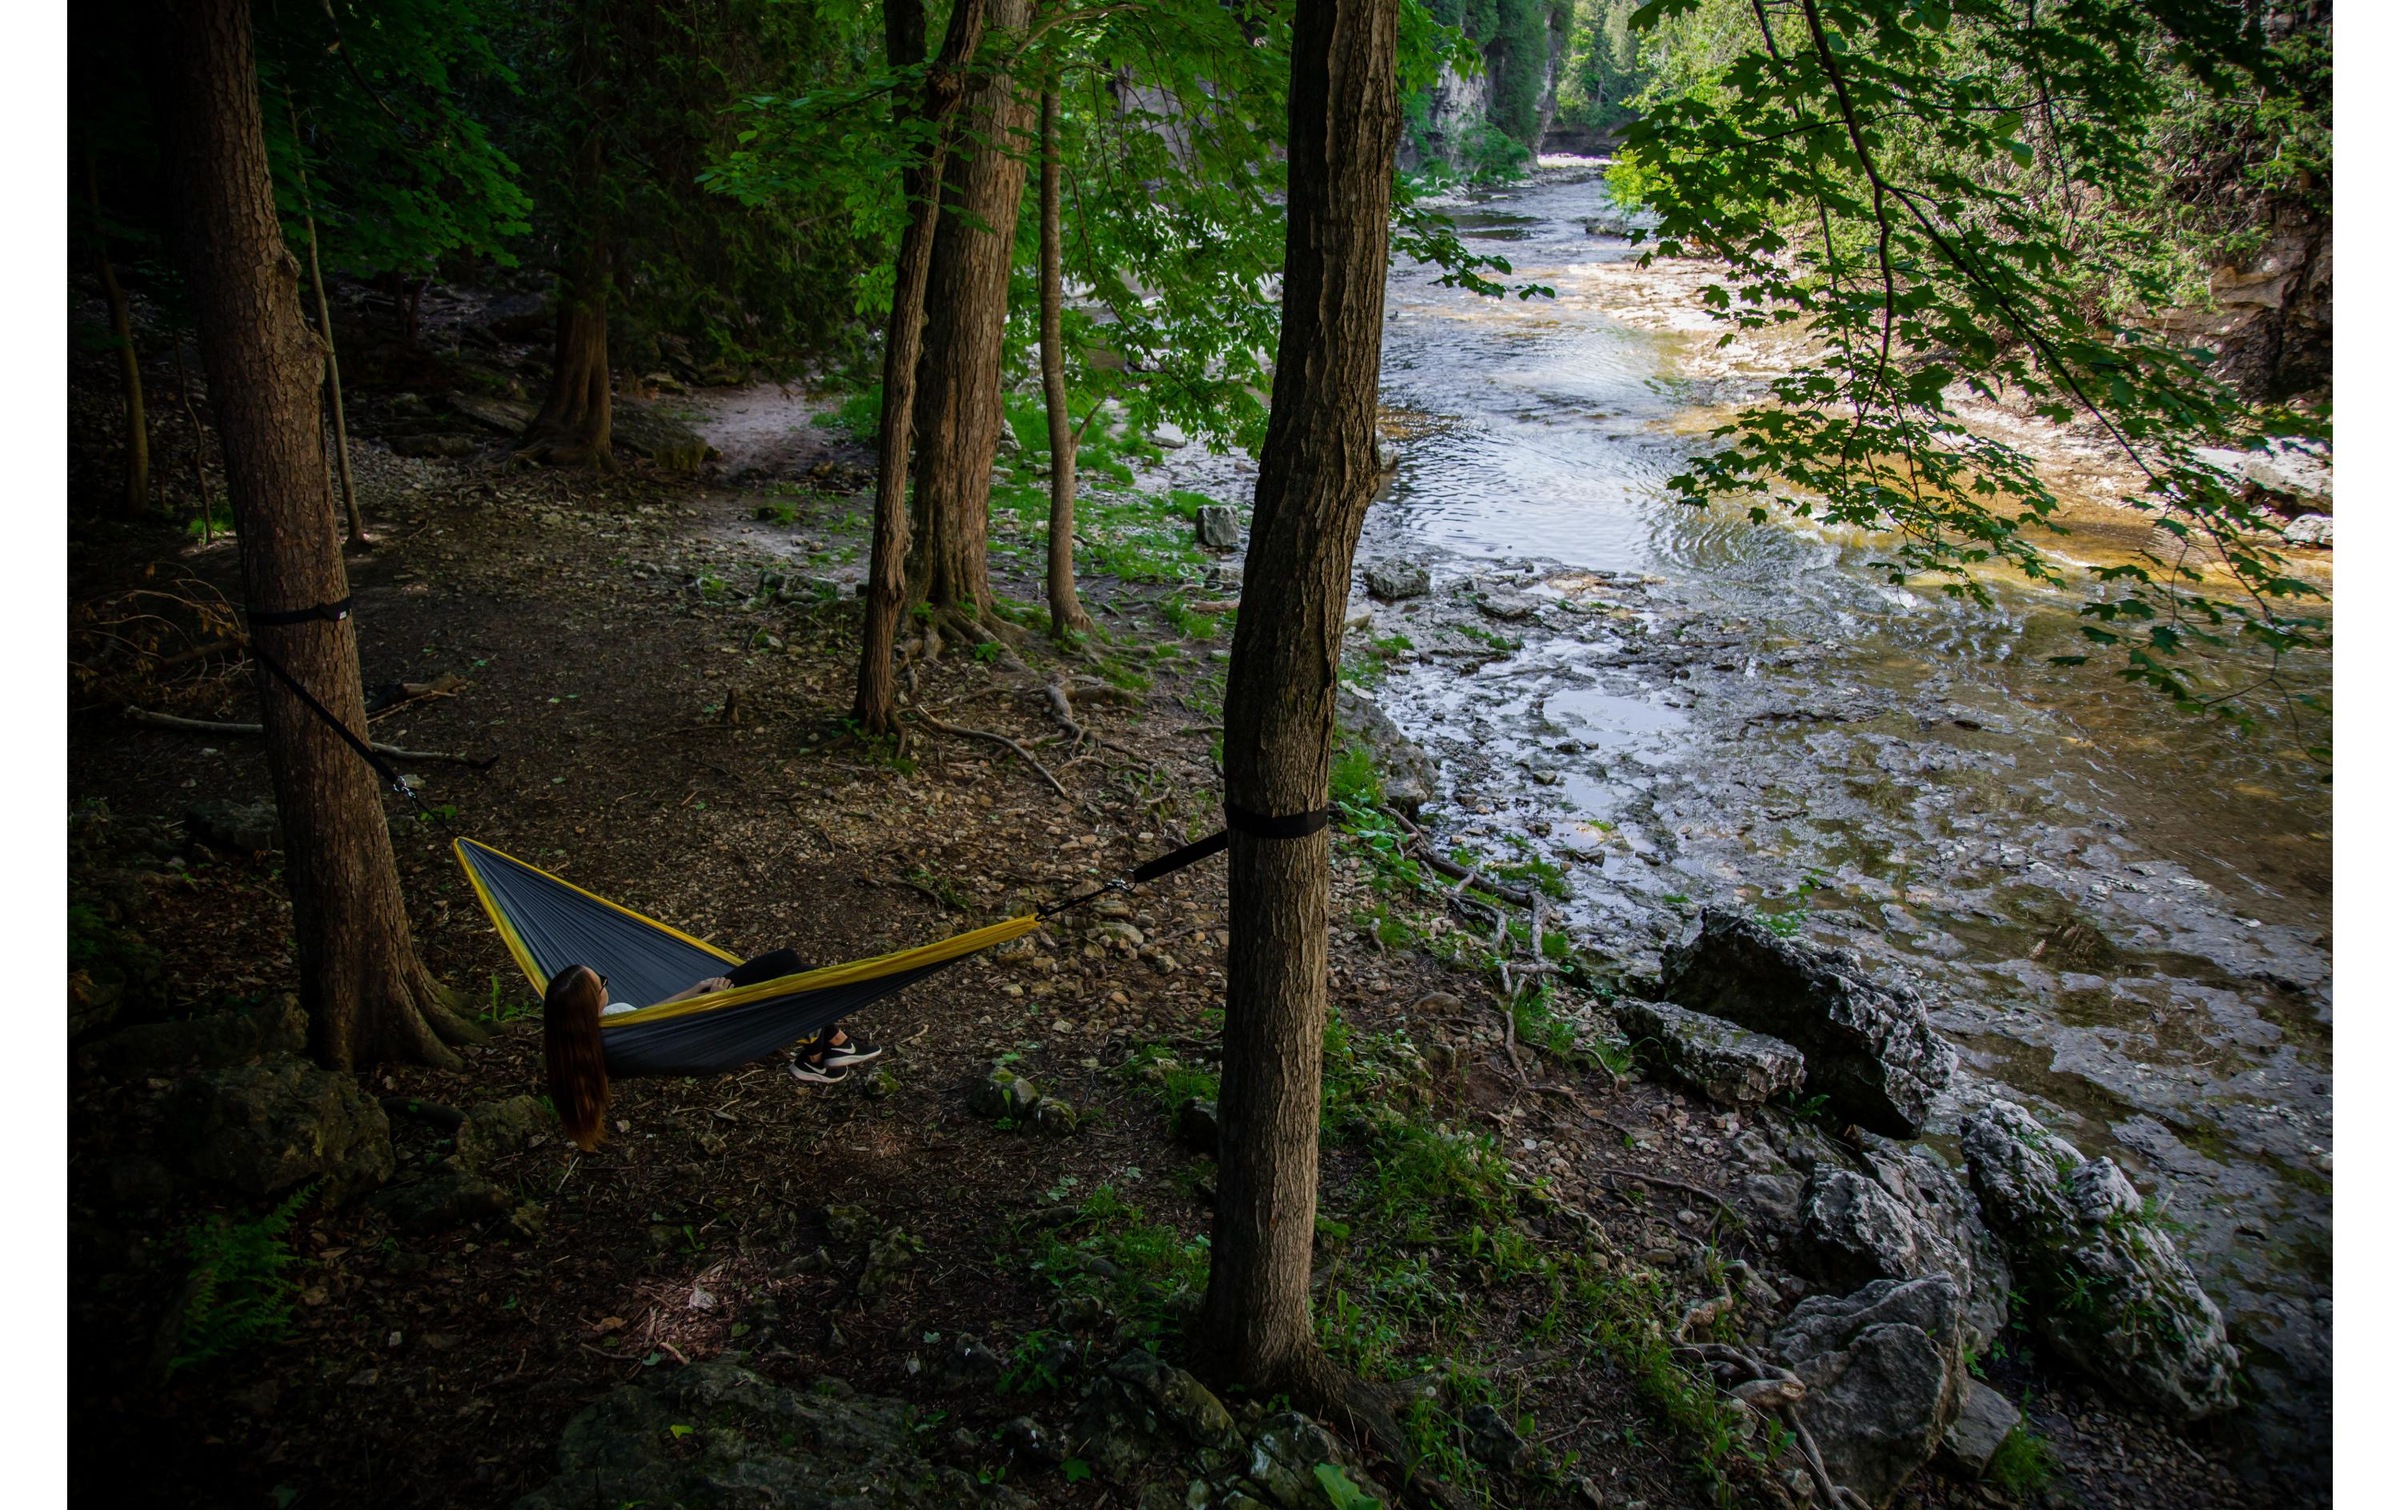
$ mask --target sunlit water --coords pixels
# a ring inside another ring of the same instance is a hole
[[[1697,905],[1809,909],[1812,934],[1917,985],[1968,1062],[1931,1139],[1954,1155],[1956,1118],[1996,1094],[2028,1102],[2086,1150],[2114,1156],[2188,1228],[2185,1247],[2249,1353],[2259,1446],[2303,1473],[2325,1445],[2330,1313],[2330,791],[2288,735],[2203,724],[2093,666],[2062,670],[2046,658],[2079,650],[2074,596],[1995,579],[1989,608],[1884,579],[1873,539],[1670,502],[1666,484],[1722,406],[1743,396],[1699,320],[1622,322],[1632,248],[1585,231],[1600,185],[1550,181],[1496,196],[1459,215],[1463,235],[1557,297],[1497,301],[1438,286],[1424,269],[1393,274],[1383,404],[1404,438],[1400,471],[1370,515],[1360,559],[1407,558],[1430,567],[1435,601],[1375,607],[1377,637],[1461,616],[1518,645],[1501,659],[1402,658],[1375,694],[1445,767],[1437,823],[1475,838],[1527,837],[1568,868],[1579,929],[1605,954],[1642,961],[1686,927]],[[1533,621],[1478,621],[1455,595],[1476,588],[1529,592],[1548,605]]]

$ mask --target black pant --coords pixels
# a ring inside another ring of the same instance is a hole
[[[808,968],[793,949],[783,948],[748,960],[724,973],[729,986],[737,988],[804,972]]]

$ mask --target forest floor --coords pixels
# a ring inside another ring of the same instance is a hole
[[[78,1066],[71,1081],[72,1455],[78,1497],[249,1507],[503,1505],[552,1478],[562,1426],[589,1402],[644,1375],[726,1356],[793,1386],[828,1377],[911,1402],[952,1461],[1057,1505],[1132,1504],[1133,1486],[1009,1459],[998,1428],[1019,1415],[1065,1430],[1079,1373],[1136,1344],[1178,1356],[1178,1329],[1204,1276],[1213,1162],[1177,1135],[1175,1109],[1213,1091],[1226,922],[1222,861],[1210,861],[918,985],[857,1020],[888,1052],[835,1088],[802,1087],[777,1059],[716,1080],[624,1080],[598,1154],[541,1139],[484,1170],[518,1199],[517,1215],[418,1232],[372,1201],[302,1208],[288,1235],[289,1327],[219,1361],[156,1378],[151,1358],[198,1232],[259,1210],[206,1185],[137,1178],[169,1079]],[[804,423],[766,387],[687,401],[726,456],[712,479],[527,472],[493,446],[457,459],[409,459],[360,443],[361,492],[377,547],[350,557],[365,682],[460,682],[377,719],[383,742],[497,758],[488,768],[418,766],[438,824],[391,809],[411,923],[429,965],[487,1013],[494,1035],[456,1070],[387,1066],[367,1078],[374,1094],[461,1108],[541,1090],[539,1012],[448,851],[468,835],[740,953],[787,945],[827,963],[926,941],[1066,895],[1211,829],[1233,559],[1190,545],[1189,498],[1104,490],[1145,460],[1139,438],[1096,460],[1085,598],[1102,627],[1077,656],[1045,645],[917,660],[905,681],[913,710],[1017,741],[1033,758],[918,721],[900,744],[862,742],[848,727],[869,457],[842,427]],[[1541,993],[1504,996],[1485,931],[1369,823],[1338,839],[1319,1315],[1328,1348],[1362,1374],[1419,1383],[1410,1429],[1467,1502],[1522,1505],[1775,1503],[1782,1497],[1738,1411],[1673,1363],[1664,1337],[1692,1303],[1726,1291],[1737,1259],[1774,1285],[1784,1265],[1742,1219],[1738,1143],[1751,1126],[1633,1075],[1593,1022],[1610,986],[1605,962],[1577,962]],[[219,720],[256,716],[246,664],[224,653],[135,677],[91,628],[149,612],[206,644],[204,604],[239,601],[233,550],[158,524],[82,527],[69,564],[85,666],[72,723],[71,797],[111,888],[110,914],[163,956],[165,984],[118,1024],[271,1004],[298,983],[277,859],[175,838],[191,803],[269,795],[258,741],[130,724],[119,704]],[[1927,1470],[1903,1504],[2263,1504],[2219,1449],[2129,1414],[2017,1353],[1985,1365],[2037,1424],[2053,1466],[1974,1486]],[[1039,548],[1022,526],[1040,494],[1021,470],[996,498],[994,576],[1006,616],[1037,623]],[[1079,1109],[1077,1130],[1056,1138],[974,1116],[967,1093],[999,1062]],[[1515,1474],[1475,1462],[1464,1419],[1493,1403],[1536,1450]],[[404,1183],[452,1154],[441,1127],[403,1115],[392,1127]],[[972,1335],[1003,1359],[1000,1379],[961,1389],[945,1361]],[[173,858],[111,850],[107,832],[169,835]],[[1054,682],[1071,696],[1080,739],[1050,713]]]

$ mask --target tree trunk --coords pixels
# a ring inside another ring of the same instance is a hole
[[[869,735],[889,734],[898,727],[892,656],[899,615],[906,592],[905,567],[909,541],[907,488],[918,370],[931,258],[940,206],[937,188],[943,181],[950,123],[966,90],[963,67],[981,45],[986,0],[956,0],[941,54],[926,80],[919,115],[935,128],[925,159],[906,173],[903,193],[913,212],[896,257],[893,303],[885,341],[878,475],[861,658],[853,717]]]
[[[323,351],[327,393],[330,404],[341,498],[349,546],[363,548],[370,544],[357,503],[347,444],[346,422],[330,308],[321,271],[318,237],[296,110],[287,89],[285,97],[293,137],[298,183],[301,192],[309,255],[309,270]]]
[[[552,381],[543,405],[526,432],[520,455],[545,463],[613,470],[612,401],[608,345],[609,258],[603,190],[604,146],[599,125],[606,48],[600,27],[599,0],[587,0],[574,59],[585,116],[569,174],[569,189],[576,225],[562,259]],[[415,302],[411,300],[412,347]]]
[[[1063,288],[1058,144],[1056,133],[1058,97],[1055,89],[1044,92],[1041,103],[1040,245],[1040,340],[1051,466],[1047,593],[1050,606],[1050,633],[1060,641],[1092,625],[1077,597],[1074,568],[1074,504],[1076,488],[1076,433],[1068,409],[1062,325]]]
[[[247,0],[172,0],[154,7],[153,97],[185,221],[181,237],[241,545],[243,589],[248,605],[271,612],[334,603],[348,597],[316,407],[320,354],[300,315],[297,265],[283,241],[269,181]],[[381,1059],[457,1063],[436,1032],[457,1042],[474,1034],[448,1011],[413,947],[378,786],[368,765],[261,667],[258,678],[267,756],[286,841],[286,869],[313,1054],[338,1069]],[[353,625],[346,620],[254,627],[254,640],[363,738],[366,728]]]
[[[976,78],[965,105],[961,131],[973,146],[952,156],[945,175],[942,212],[928,277],[927,318],[915,415],[918,478],[909,577],[911,596],[988,627],[991,598],[987,552],[990,476],[1004,419],[1001,375],[1013,248],[1026,173],[1013,141],[1031,122],[1008,74],[996,71]],[[1029,0],[989,0],[989,23],[994,30],[1023,31],[1030,19]]]
[[[1374,443],[1388,240],[1388,208],[1399,119],[1396,79],[1396,0],[1297,0],[1289,113],[1290,166],[1282,325],[1225,706],[1227,809],[1279,817],[1320,811],[1327,802],[1338,663],[1355,546],[1376,482]],[[1326,1402],[1346,1394],[1313,1339],[1308,1290],[1317,1193],[1321,1050],[1325,1017],[1330,841],[1323,829],[1302,839],[1232,835],[1229,863],[1231,930],[1220,1110],[1222,1148],[1209,1280],[1197,1345],[1203,1368],[1219,1380]]]
[[[149,511],[149,450],[145,402],[137,348],[134,343],[128,301],[119,283],[106,249],[106,231],[99,198],[96,155],[87,155],[87,192],[93,220],[94,248],[98,271],[110,313],[112,339],[118,351],[126,417],[126,464],[123,514],[128,519],[144,517]]]

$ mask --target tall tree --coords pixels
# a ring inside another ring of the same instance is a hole
[[[126,458],[123,512],[126,518],[138,518],[149,511],[149,459],[148,428],[139,359],[131,322],[129,302],[119,282],[107,248],[107,229],[99,195],[99,173],[96,153],[87,153],[86,168],[87,198],[91,214],[93,255],[109,310],[112,341],[118,353],[125,414]]]
[[[967,65],[982,45],[986,0],[955,0],[941,54],[923,76],[914,123],[922,137],[921,158],[904,172],[904,198],[909,214],[896,256],[891,308],[883,356],[883,405],[879,428],[879,465],[854,719],[870,734],[891,733],[898,725],[892,653],[906,589],[908,539],[907,488],[915,406],[914,395],[925,320],[928,278],[935,242],[952,120],[968,88]],[[889,35],[905,42],[907,27],[898,26]],[[915,4],[918,0],[886,0],[890,3]]]
[[[1074,562],[1074,506],[1076,487],[1077,430],[1069,413],[1063,341],[1063,292],[1057,90],[1044,90],[1040,110],[1039,251],[1041,364],[1050,450],[1050,506],[1046,592],[1050,609],[1050,633],[1061,640],[1092,627],[1076,593]]]
[[[1220,1112],[1223,1134],[1209,1281],[1197,1343],[1203,1369],[1217,1378],[1333,1405],[1346,1391],[1313,1336],[1308,1285],[1315,1227],[1331,844],[1320,820],[1303,836],[1265,836],[1258,821],[1322,814],[1328,801],[1338,664],[1355,546],[1377,479],[1374,444],[1394,156],[1400,122],[1396,69],[1398,0],[1299,0],[1294,12],[1289,107],[1289,184],[1281,331],[1224,711],[1231,917]]]
[[[181,198],[181,250],[193,299],[240,540],[244,600],[257,612],[280,613],[345,602],[349,595],[317,412],[321,352],[301,317],[297,265],[282,237],[268,171],[248,0],[157,0],[148,19],[154,105]],[[456,1063],[444,1041],[467,1041],[475,1031],[451,1013],[414,949],[376,780],[359,757],[260,664],[258,676],[268,761],[286,841],[286,871],[314,1055],[341,1068],[381,1059]],[[254,641],[355,733],[366,731],[353,622],[316,618],[253,628]]]
[[[1024,152],[1016,138],[1025,133],[1030,113],[1005,66],[981,68],[961,111],[959,147],[946,166],[941,216],[928,277],[926,329],[916,400],[917,485],[909,573],[910,592],[981,638],[991,603],[987,548],[990,475],[1004,421],[1002,372],[1010,279],[1025,176]],[[988,20],[996,47],[1015,47],[1030,21],[1030,0],[988,0]]]
[[[579,117],[565,182],[552,376],[545,402],[526,432],[522,455],[554,464],[612,469],[612,391],[608,337],[610,280],[606,155],[602,126],[609,113],[606,101],[612,51],[607,0],[582,0],[570,57],[573,86],[566,103]]]

